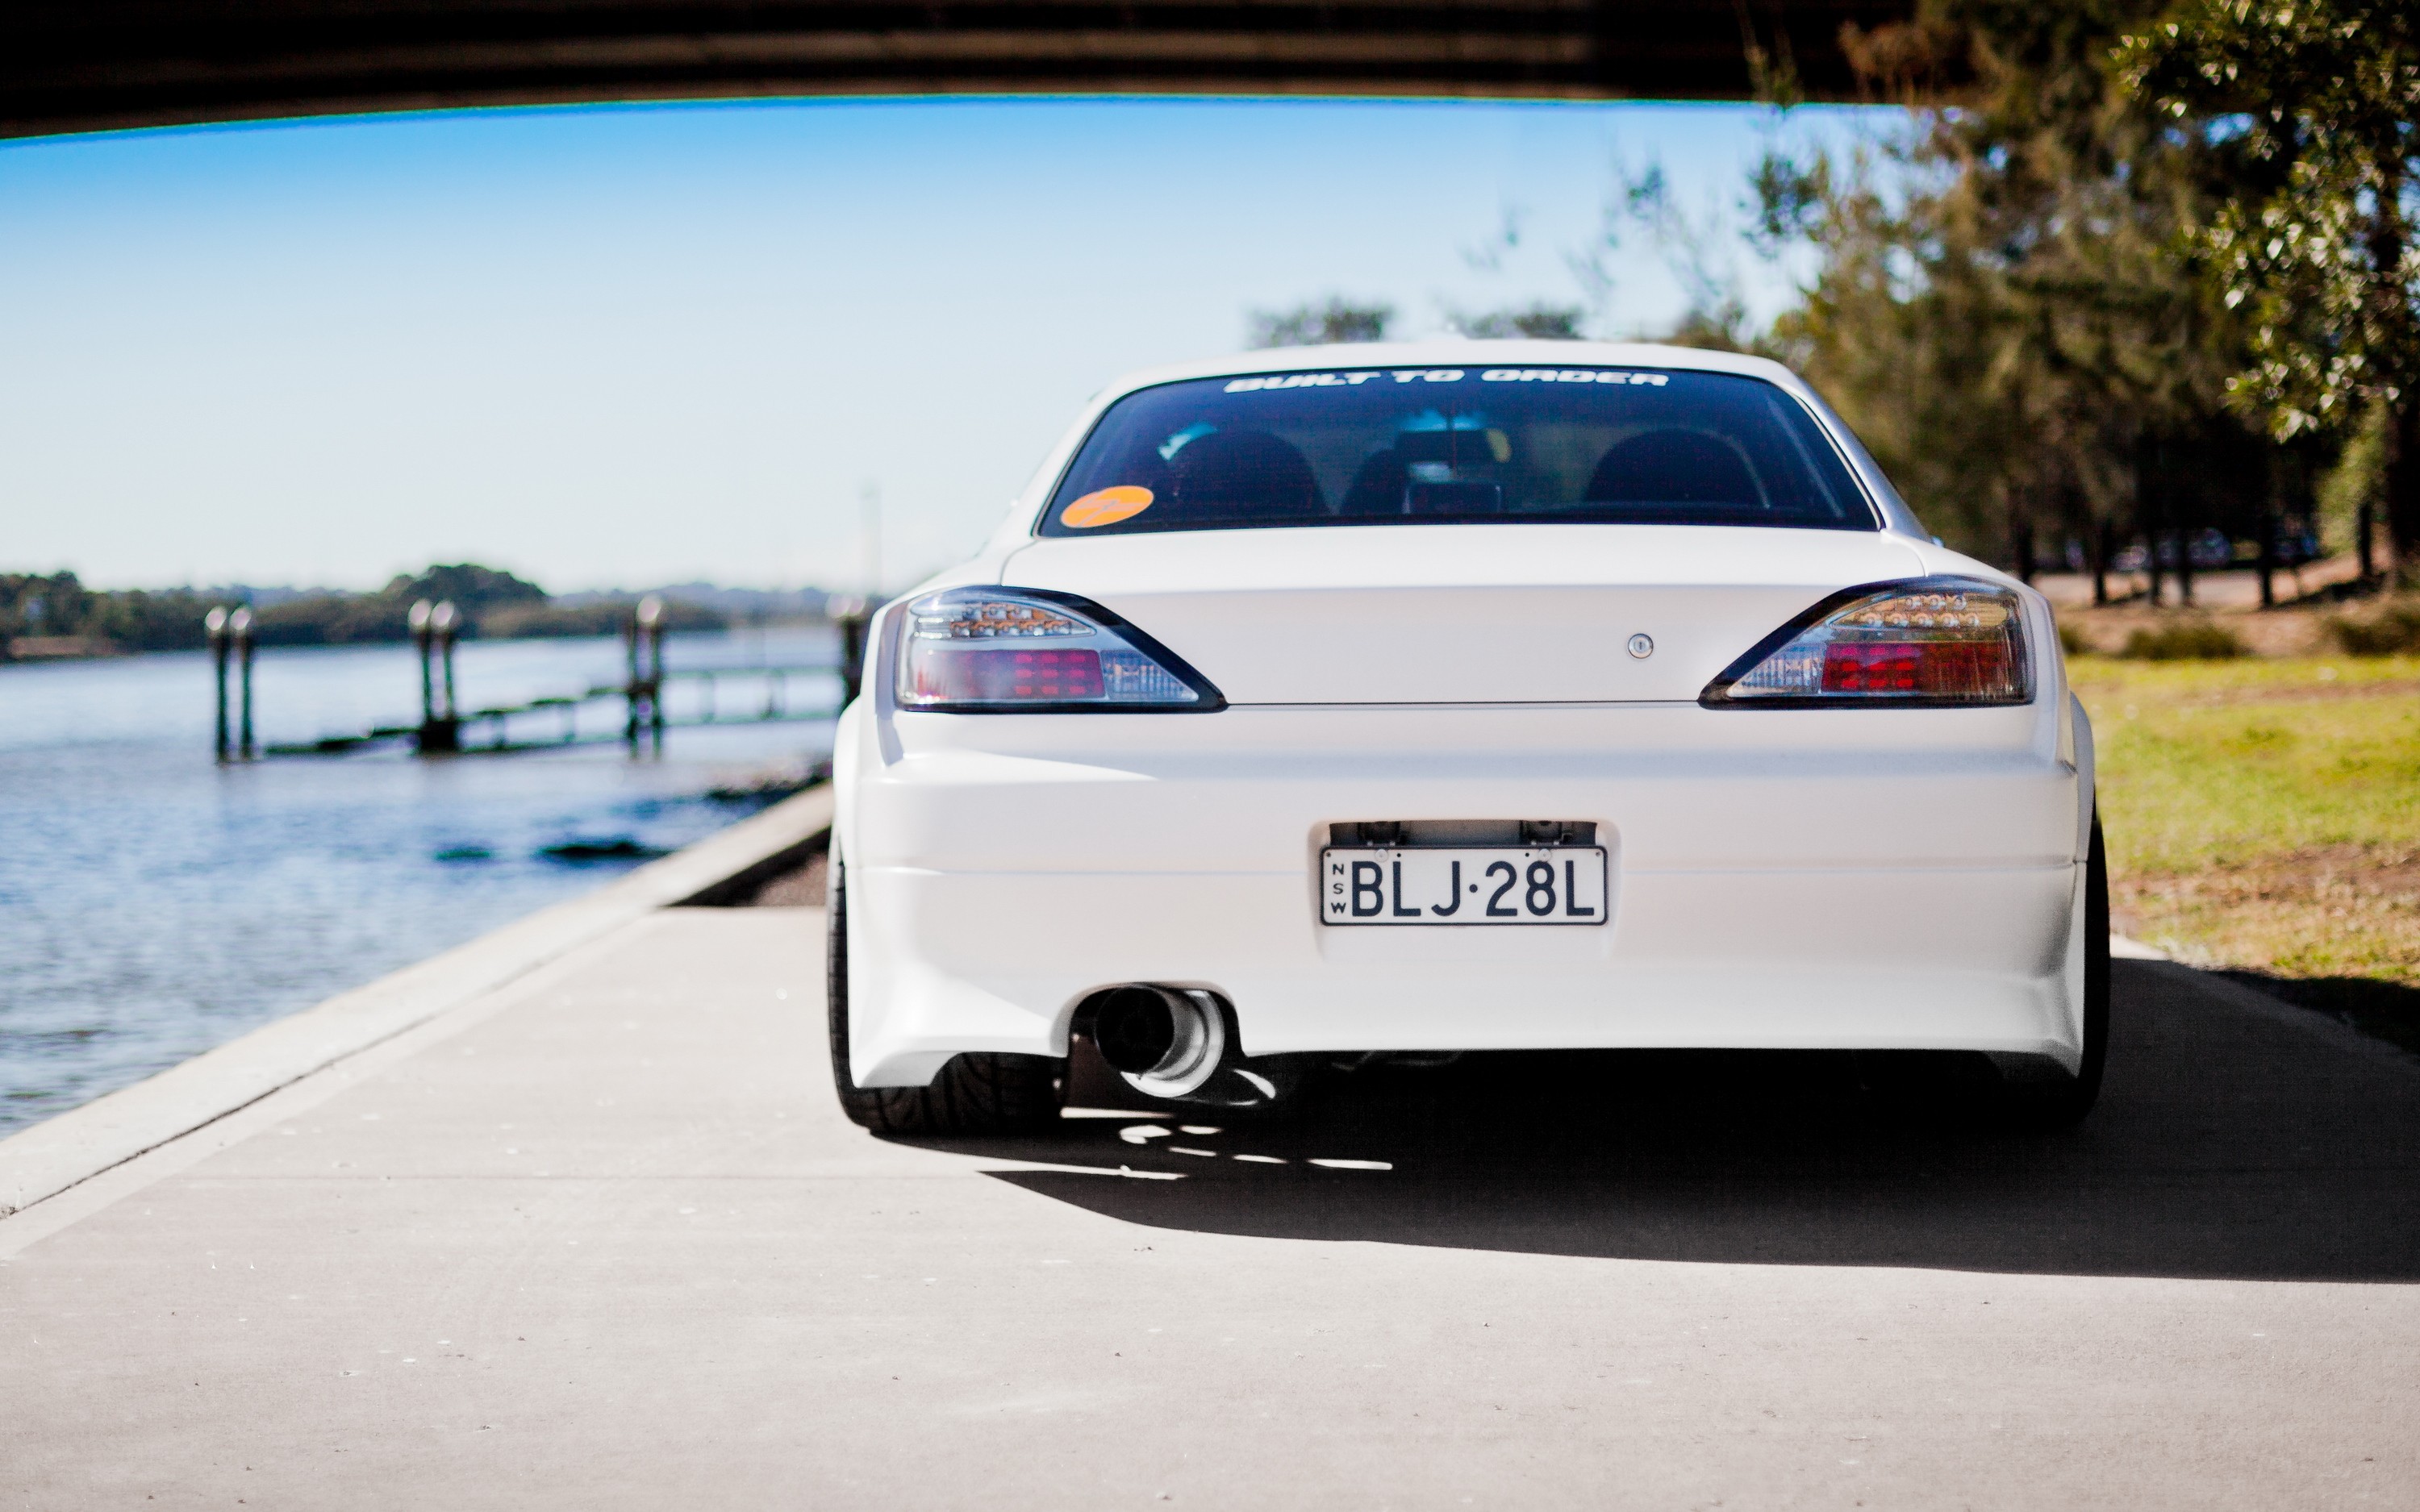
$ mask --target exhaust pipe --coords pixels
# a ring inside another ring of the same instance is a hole
[[[1092,1016],[1091,1034],[1104,1059],[1137,1089],[1156,1098],[1183,1098],[1203,1088],[1230,1060],[1226,1014],[1217,996],[1205,991],[1130,983],[1101,995]]]

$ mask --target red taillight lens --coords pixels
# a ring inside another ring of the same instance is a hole
[[[1973,643],[1917,641],[1827,645],[1822,687],[1824,693],[1908,693],[1964,700],[1990,694],[2007,683],[2003,647]]]
[[[2033,690],[2020,601],[2012,590],[1978,579],[1940,578],[1854,591],[1828,601],[1757,647],[1709,686],[1700,702],[1711,705],[1857,704],[1986,705],[2029,702]]]
[[[900,641],[895,691],[901,708],[952,712],[1206,711],[1224,706],[1214,688],[1164,649],[1099,607],[1038,590],[967,589],[935,593],[908,605]]]
[[[985,648],[919,657],[911,694],[923,701],[945,702],[1079,699],[1099,699],[1103,692],[1099,652],[1076,650],[1034,652]]]

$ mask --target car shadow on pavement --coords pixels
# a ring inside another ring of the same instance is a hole
[[[1661,1051],[1471,1057],[1435,1070],[1374,1068],[1337,1077],[1290,1117],[1249,1121],[1187,1113],[1175,1119],[1072,1118],[1038,1138],[915,1143],[1030,1164],[987,1173],[1030,1192],[1141,1226],[1283,1239],[1373,1242],[1584,1257],[1744,1263],[1917,1267],[2084,1274],[2362,1281],[2420,1280],[2420,1064],[2286,1006],[2231,997],[2181,966],[2119,962],[2108,1077],[2100,1108],[2079,1131],[2050,1136],[1986,1134],[1879,1109],[1863,1091],[1849,1056]]]

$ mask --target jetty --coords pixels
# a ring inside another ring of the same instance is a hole
[[[2102,1107],[2076,1136],[2015,1143],[1879,1124],[1854,1115],[1804,1057],[1603,1059],[1575,1081],[1535,1059],[1341,1076],[1317,1111],[1269,1122],[1079,1107],[1051,1134],[1015,1140],[881,1141],[841,1119],[825,1061],[819,908],[732,906],[814,855],[831,812],[821,788],[611,884],[0,1142],[0,1490],[23,1506],[947,1508],[2284,1505],[2406,1502],[2420,1480],[2420,1064],[2323,1018],[2171,962],[2118,961],[2111,1073]]]
[[[204,620],[215,681],[215,756],[221,764],[269,757],[337,756],[400,745],[423,756],[509,753],[609,742],[660,750],[667,730],[728,724],[829,720],[858,695],[870,609],[864,598],[833,598],[831,619],[841,643],[836,663],[674,669],[667,663],[665,605],[651,594],[638,601],[622,631],[627,670],[623,680],[517,702],[464,708],[458,696],[456,652],[465,621],[452,602],[421,600],[409,608],[406,625],[418,657],[421,712],[417,722],[332,733],[307,741],[257,745],[256,738],[253,616],[244,607],[212,609]],[[596,704],[620,705],[619,732],[582,731],[581,710]],[[832,683],[837,696],[792,702],[793,678]],[[696,711],[684,718],[669,713],[670,693],[681,685],[696,689]],[[727,706],[718,695],[725,684],[752,689],[757,696],[745,707]],[[548,716],[551,728],[540,737],[527,733],[532,716]]]

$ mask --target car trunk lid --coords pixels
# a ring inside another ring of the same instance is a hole
[[[1879,532],[1749,528],[1521,524],[1183,532],[1037,541],[1006,559],[1001,583],[1076,594],[1111,609],[1189,662],[1234,703],[1450,703],[1688,701],[1745,650],[1827,594],[1847,586],[1919,575],[1921,559],[1904,540]],[[1629,651],[1637,635],[1653,642],[1647,656]]]

